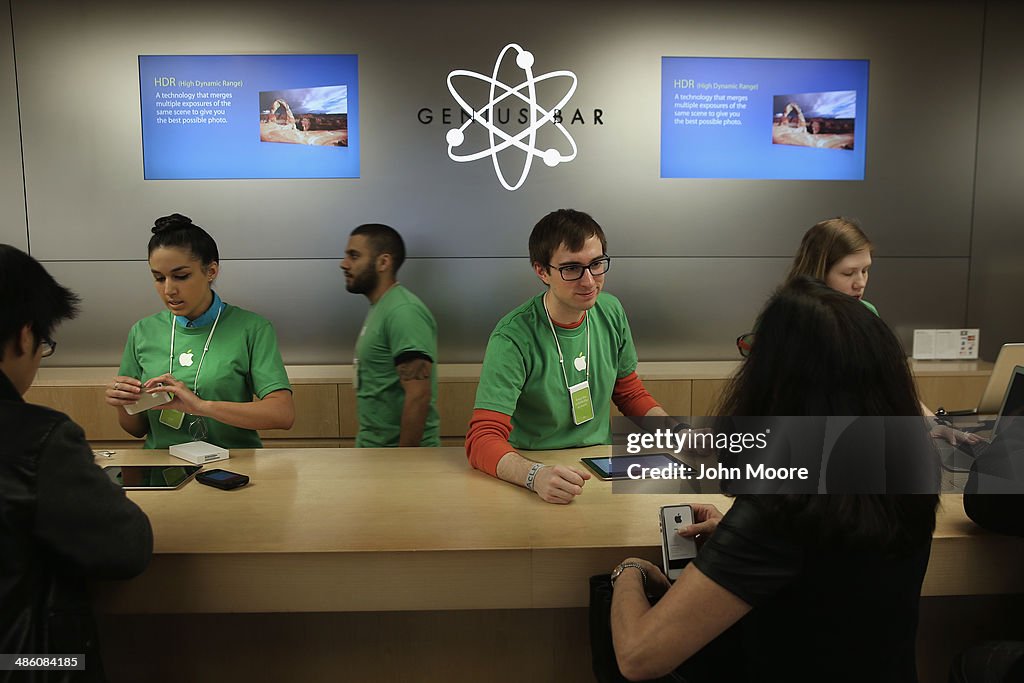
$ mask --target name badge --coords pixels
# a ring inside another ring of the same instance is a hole
[[[594,418],[594,410],[588,380],[583,380],[585,381],[569,387],[573,419],[576,425],[582,424]]]
[[[160,411],[160,415],[159,422],[175,430],[180,429],[183,422],[184,414],[182,411],[168,409]]]

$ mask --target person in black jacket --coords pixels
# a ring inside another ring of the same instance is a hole
[[[36,260],[14,247],[0,244],[0,434],[4,434],[0,446],[0,652],[9,655],[70,655],[84,660],[84,670],[44,671],[0,671],[0,681],[105,681],[86,582],[92,579],[127,579],[145,570],[152,553],[152,532],[148,518],[96,465],[82,429],[63,413],[26,403],[22,397],[33,382],[42,358],[52,354],[57,344],[50,338],[56,323],[76,316],[78,297],[57,283]]]

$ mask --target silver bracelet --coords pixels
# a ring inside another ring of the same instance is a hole
[[[645,571],[639,563],[626,561],[622,563],[615,568],[611,574],[610,581],[613,586],[625,569],[630,568],[635,568],[640,572],[643,590],[646,592],[647,576]]]
[[[541,463],[534,463],[530,469],[527,476],[525,486],[528,490],[535,491],[535,480],[537,473],[545,466]]]

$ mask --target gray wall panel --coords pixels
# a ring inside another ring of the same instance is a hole
[[[962,327],[967,303],[968,258],[878,258],[872,268],[866,298],[878,307],[881,316],[897,334],[909,355],[912,350],[913,332],[914,328],[943,329]]]
[[[629,315],[641,360],[691,360],[736,358],[735,337],[753,329],[757,315],[771,294],[788,272],[791,260],[774,258],[740,258],[704,259],[645,258],[616,260],[614,278],[609,274],[607,289],[621,299]],[[957,327],[964,316],[967,269],[966,259],[879,259],[874,263],[866,297],[879,308],[882,316],[893,328],[909,352],[914,327]],[[931,283],[944,282],[949,296],[938,297]]]
[[[1024,107],[1024,92],[1018,87],[1024,70],[1024,56],[1020,49],[1019,27],[1024,20],[1024,9],[1018,3],[994,2],[989,4],[986,26],[986,47],[982,85],[975,214],[971,256],[969,325],[981,327],[981,354],[992,361],[1003,343],[1024,341],[1024,306],[1020,303],[1024,279],[1024,163],[1024,122],[1020,114]]]
[[[367,308],[357,297],[347,294],[336,261],[224,261],[215,287],[225,301],[259,313],[274,323],[286,362],[292,364],[349,362],[356,333]],[[165,308],[156,292],[146,261],[126,262],[49,262],[43,263],[57,280],[77,292],[83,299],[82,315],[59,328],[61,365],[119,365],[128,330],[139,317],[153,314]]]
[[[914,325],[957,327],[965,323],[968,251],[974,249],[973,278],[999,262],[999,252],[969,242],[985,6],[960,2],[777,5],[752,1],[668,3],[650,0],[596,7],[585,2],[492,4],[456,1],[363,3],[310,0],[296,13],[268,0],[151,5],[116,1],[14,0],[32,251],[87,296],[87,315],[67,326],[61,349],[62,364],[116,363],[129,324],[159,307],[142,260],[153,217],[180,210],[211,230],[227,260],[219,286],[226,298],[275,320],[288,363],[347,362],[366,303],[345,292],[336,265],[350,228],[365,221],[391,222],[404,234],[411,256],[401,278],[429,303],[442,327],[441,361],[477,361],[494,321],[538,288],[523,255],[530,228],[545,212],[563,205],[591,211],[606,226],[615,263],[608,287],[627,304],[642,359],[733,358],[733,337],[747,330],[770,289],[779,281],[804,230],[820,218],[841,214],[860,217],[880,256],[869,296],[906,341]],[[145,181],[142,177],[137,58],[139,54],[318,53],[359,54],[362,178],[345,180]],[[871,59],[867,169],[865,182],[812,182],[660,179],[660,58],[664,55]],[[499,48],[514,39],[536,54],[538,72],[566,68],[577,72],[581,84],[568,109],[603,109],[605,124],[570,127],[580,149],[578,160],[552,170],[537,162],[525,187],[512,194],[499,187],[489,160],[457,165],[446,158],[443,123],[419,124],[416,110],[456,106],[443,83],[448,70],[462,67],[489,73]],[[944,298],[917,288],[922,282],[943,283]]]
[[[881,4],[819,5],[812,18],[804,10],[747,2],[721,4],[641,2],[594,9],[590,3],[518,3],[514,14],[504,5],[307,2],[303,13],[283,13],[266,0],[246,4],[245,17],[269,16],[238,31],[238,15],[217,4],[198,21],[175,5],[142,7],[124,0],[92,4],[16,0],[16,19],[23,44],[23,102],[32,115],[25,123],[30,209],[43,258],[138,258],[126,239],[156,215],[178,209],[215,227],[226,251],[242,258],[318,256],[339,227],[379,218],[403,226],[419,254],[512,256],[519,251],[519,229],[557,205],[586,206],[612,226],[636,226],[627,248],[631,254],[782,256],[803,230],[820,217],[842,213],[860,216],[893,255],[961,255],[965,253],[974,147],[981,11],[961,3],[934,2],[924,23],[918,10]],[[360,58],[363,177],[355,180],[287,181],[142,181],[136,56],[162,52],[182,53],[283,52],[357,52]],[[658,178],[660,56],[675,55],[869,58],[872,62],[868,179],[864,183],[692,180]],[[454,66],[489,71],[498,49],[511,37],[535,52],[539,69],[572,68],[580,76],[580,88],[570,106],[605,109],[606,126],[572,126],[580,147],[579,160],[552,170],[538,163],[525,187],[513,194],[499,188],[488,161],[458,165],[445,158],[444,125],[417,123],[418,108],[454,106],[443,79]],[[923,54],[905,45],[943,44],[943,51]],[[921,101],[944,115],[921,120]],[[66,101],[79,103],[78,116],[67,117]]]
[[[641,361],[672,360],[735,359],[734,337],[751,330],[757,313],[787,271],[789,259],[769,258],[702,259],[616,257],[605,288],[618,297],[627,311]],[[261,314],[274,322],[286,364],[350,363],[355,340],[369,306],[364,296],[347,293],[336,259],[312,260],[224,261],[216,288],[225,300]],[[492,327],[508,311],[544,289],[524,258],[411,259],[403,267],[400,280],[425,301],[434,313],[439,327],[440,362],[480,362]],[[60,365],[117,365],[136,309],[147,315],[162,309],[145,262],[52,262],[44,264],[59,281],[79,293],[84,301],[82,316],[59,329]],[[957,327],[964,313],[967,259],[877,259],[867,295],[909,348],[913,327]],[[946,282],[948,294],[936,297],[934,282]]]
[[[0,166],[0,206],[4,207],[3,218],[0,222],[0,243],[11,244],[24,250],[29,249],[27,233],[21,146],[16,82],[14,44],[9,0],[0,0],[0,121],[5,122],[0,128],[0,158],[3,162]]]

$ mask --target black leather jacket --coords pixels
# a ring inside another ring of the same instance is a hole
[[[62,413],[24,402],[8,378],[0,371],[0,654],[52,654],[85,655],[86,671],[12,672],[0,670],[0,681],[103,681],[104,677],[87,585],[89,579],[124,579],[144,571],[152,552],[152,533],[148,517],[93,463],[93,454],[81,428]]]

